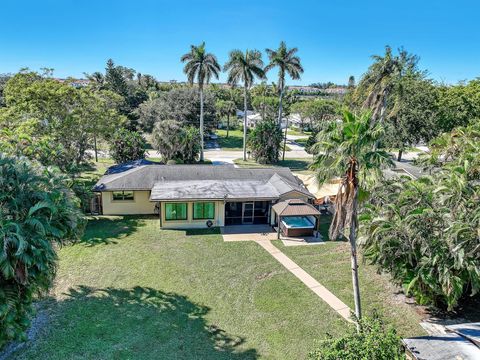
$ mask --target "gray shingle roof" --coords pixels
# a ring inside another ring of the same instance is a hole
[[[200,199],[221,200],[237,200],[253,198],[261,199],[276,199],[280,195],[276,188],[268,182],[264,182],[255,180],[205,180],[201,181],[195,180],[190,180],[186,181],[164,182],[156,183],[151,192],[150,201],[180,200],[196,200]]]
[[[288,168],[235,168],[231,166],[213,165],[142,165],[123,172],[105,175],[94,185],[94,191],[133,190],[152,190],[152,199],[163,198],[183,198],[193,198],[197,196],[207,198],[217,197],[221,194],[221,198],[228,192],[233,197],[247,196],[252,197],[275,198],[282,194],[292,191],[298,191],[310,197],[314,197],[293,174]]]

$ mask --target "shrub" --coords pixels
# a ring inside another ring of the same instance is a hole
[[[275,121],[271,120],[263,120],[258,123],[249,135],[248,142],[253,158],[258,162],[271,164],[278,161],[280,152],[283,135],[281,130]]]
[[[317,349],[309,353],[308,358],[314,360],[377,360],[392,360],[405,359],[405,355],[402,347],[400,338],[393,327],[385,325],[381,317],[374,313],[371,317],[366,317],[360,321],[360,326],[361,330],[358,333],[355,326],[351,326],[347,334],[337,339],[329,337],[320,343]]]
[[[110,145],[110,156],[114,159],[116,163],[124,163],[130,161],[141,159],[145,158],[146,141],[140,133],[122,128],[115,132],[109,141]]]
[[[160,153],[164,161],[175,160],[180,160],[186,163],[192,163],[196,161],[201,149],[200,138],[200,133],[198,128],[173,120],[168,120],[157,123],[152,134],[153,144],[154,148]]]
[[[11,157],[0,154],[0,228],[0,348],[8,341],[23,339],[30,322],[32,311],[32,303],[34,296],[45,292],[52,286],[57,262],[56,245],[61,245],[80,236],[84,223],[78,200],[69,187],[70,180],[54,170],[30,162],[23,158]]]

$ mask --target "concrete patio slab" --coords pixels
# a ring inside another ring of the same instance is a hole
[[[277,234],[273,232],[270,226],[266,225],[233,225],[229,226],[226,226],[221,229],[223,240],[227,242],[232,241],[267,241],[276,239]]]
[[[287,237],[281,236],[281,240],[284,246],[297,246],[314,245],[318,245],[323,244],[325,243],[322,237],[320,235],[317,237],[314,236],[310,237],[305,237],[297,238]]]

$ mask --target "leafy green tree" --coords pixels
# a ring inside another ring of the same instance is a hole
[[[226,117],[227,119],[227,124],[226,135],[227,139],[229,137],[230,123],[230,116],[235,116],[236,114],[236,106],[234,102],[230,100],[218,100],[215,104],[216,110],[220,117]]]
[[[91,148],[97,136],[107,136],[114,128],[123,123],[124,118],[118,114],[115,108],[120,98],[110,91],[94,92],[87,88],[75,88],[66,83],[61,83],[53,79],[40,77],[37,73],[18,73],[8,81],[5,89],[6,107],[0,109],[0,128],[9,130],[13,133],[20,135],[20,130],[28,128],[27,136],[34,142],[39,141],[44,143],[46,138],[61,146],[55,148],[59,150],[52,161],[64,171],[71,173],[77,172],[79,168],[89,157],[87,150]],[[23,127],[23,123],[28,123],[28,127]]]
[[[199,132],[197,128],[184,123],[180,123],[174,120],[166,120],[156,124],[152,134],[153,146],[162,157],[163,161],[166,163],[172,160],[180,160],[184,162],[191,163],[196,161],[201,151]]]
[[[476,79],[464,84],[461,83],[453,86],[447,86],[445,85],[439,86],[438,107],[438,114],[436,120],[442,132],[448,132],[459,126],[466,126],[473,122],[480,121],[480,79]]]
[[[396,360],[405,359],[405,355],[400,338],[393,327],[386,324],[382,318],[374,313],[373,316],[364,318],[360,320],[360,332],[355,331],[354,327],[350,327],[346,335],[336,338],[329,337],[320,343],[317,349],[309,353],[308,359],[315,360],[351,360],[364,359],[387,360]]]
[[[374,124],[369,112],[358,116],[345,110],[341,122],[331,121],[328,127],[318,133],[316,148],[316,157],[312,166],[316,171],[317,181],[321,184],[334,178],[341,177],[341,181],[335,202],[335,213],[330,228],[329,237],[333,240],[343,236],[349,239],[351,250],[352,273],[356,318],[361,319],[361,309],[359,285],[358,281],[357,248],[356,242],[357,234],[359,201],[365,196],[368,186],[382,178],[381,169],[392,164],[389,154],[384,151],[376,149],[376,143],[383,135],[383,127],[379,124]]]
[[[293,80],[300,79],[300,76],[304,71],[299,57],[295,55],[299,49],[295,48],[287,49],[286,42],[282,41],[277,50],[265,49],[269,58],[269,63],[265,68],[265,73],[266,73],[274,68],[278,68],[278,84],[277,84],[279,95],[278,127],[280,126],[282,121],[282,111],[283,99],[285,88],[285,77],[287,73]]]
[[[200,140],[201,146],[200,161],[204,161],[204,85],[208,84],[212,77],[218,79],[221,68],[217,61],[215,55],[206,52],[205,48],[205,44],[204,42],[198,46],[191,45],[190,51],[181,57],[181,62],[186,63],[184,67],[184,72],[187,76],[188,82],[192,85],[196,79],[197,80],[199,89],[200,99]]]
[[[10,157],[0,154],[0,186],[1,190],[0,195],[0,348],[8,341],[25,339],[25,332],[30,324],[30,318],[33,312],[32,303],[35,296],[46,293],[52,285],[57,264],[56,248],[79,238],[83,229],[84,219],[79,209],[78,200],[68,186],[70,181],[51,168],[45,168],[24,158]]]
[[[340,114],[340,105],[337,101],[333,100],[317,99],[307,99],[309,100],[300,101],[293,104],[291,110],[292,113],[298,113],[304,121],[307,121],[311,130],[316,130],[316,132],[322,128],[322,124],[328,120],[332,120],[336,116]]]
[[[198,110],[200,106],[200,97],[199,92],[191,88],[183,87],[185,88],[176,88],[168,91],[162,92],[155,98],[148,100],[140,105],[137,111],[141,128],[148,133],[152,131],[156,123],[172,119],[190,125],[200,127],[200,120]],[[214,98],[210,91],[203,92],[203,100],[204,128],[212,128],[214,123],[216,110]]]
[[[255,77],[262,79],[266,76],[263,70],[263,63],[260,51],[256,50],[246,50],[244,54],[241,50],[232,50],[229,55],[229,59],[224,66],[224,71],[228,71],[228,83],[234,86],[239,82],[243,82],[244,90],[244,114],[243,137],[243,160],[246,161],[247,133],[247,113],[248,107],[247,102],[249,89],[254,82]]]
[[[266,119],[261,121],[254,127],[249,136],[248,143],[252,153],[253,158],[259,163],[264,164],[270,164],[278,162],[282,140],[282,132],[275,121]]]
[[[181,136],[181,149],[180,153],[181,155],[181,159],[186,163],[194,163],[197,161],[199,154],[201,150],[201,145],[198,140],[200,137],[200,133],[197,127],[191,126],[187,126],[182,129]]]
[[[260,113],[263,119],[274,118],[278,109],[279,104],[278,97],[275,91],[275,86],[273,83],[271,86],[266,83],[266,81],[262,81],[260,84],[253,87],[250,92],[252,100],[252,106],[256,111]]]
[[[438,111],[438,91],[430,80],[426,80],[415,76],[405,76],[399,81],[402,88],[402,95],[398,100],[395,109],[388,115],[388,120],[385,124],[385,137],[383,141],[385,146],[398,148],[398,153],[397,160],[400,161],[404,150],[407,146],[412,146],[417,144],[422,141],[428,142],[436,135],[438,135],[439,128],[436,123]]]
[[[145,158],[146,141],[140,133],[126,129],[121,128],[113,134],[109,140],[110,150],[109,152],[114,161],[118,164]]]

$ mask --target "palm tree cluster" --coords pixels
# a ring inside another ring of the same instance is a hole
[[[228,83],[234,87],[241,82],[244,89],[244,115],[243,138],[243,157],[246,161],[247,129],[247,102],[249,91],[256,78],[262,80],[266,79],[266,73],[274,68],[278,68],[278,82],[277,86],[279,95],[278,126],[280,127],[282,118],[282,101],[285,89],[285,78],[287,74],[293,79],[299,79],[303,71],[300,59],[296,54],[299,50],[295,48],[288,49],[284,41],[282,41],[278,49],[274,50],[270,49],[266,49],[269,60],[269,62],[265,68],[264,65],[261,52],[257,50],[247,50],[244,52],[240,50],[232,50],[229,55],[229,59],[224,66],[223,70],[228,73]],[[221,68],[215,55],[206,52],[205,47],[205,42],[197,46],[192,45],[190,51],[181,57],[181,61],[185,63],[184,72],[187,76],[188,82],[192,84],[197,81],[201,97],[200,114],[201,152],[200,160],[203,161],[203,130],[204,126],[203,121],[203,90],[205,85],[208,84],[213,77],[218,79]]]
[[[480,291],[480,190],[480,123],[468,127],[459,129],[432,142],[433,153],[424,159],[425,163],[433,164],[432,175],[422,177],[416,180],[405,179],[401,181],[383,183],[376,190],[376,197],[363,212],[361,224],[361,241],[365,249],[365,256],[384,270],[390,272],[397,283],[404,286],[407,293],[413,295],[420,303],[444,306],[450,310],[457,306],[461,298],[467,295],[474,295]]]

